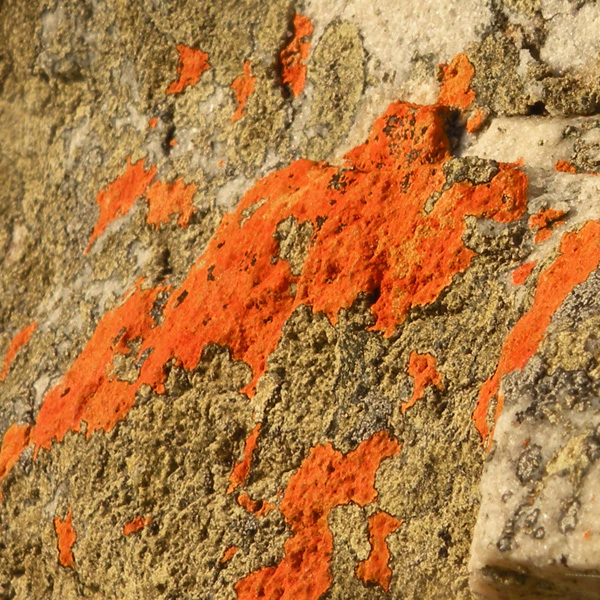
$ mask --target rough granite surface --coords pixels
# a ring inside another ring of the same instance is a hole
[[[141,0],[0,0],[0,600],[159,599],[182,600],[335,600],[600,599],[600,3],[594,0]]]

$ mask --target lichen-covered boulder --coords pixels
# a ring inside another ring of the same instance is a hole
[[[598,340],[600,276],[600,4],[581,0],[209,1],[5,0],[0,12],[0,600],[114,598],[250,600],[600,598],[600,522],[596,505],[600,492],[600,347]]]

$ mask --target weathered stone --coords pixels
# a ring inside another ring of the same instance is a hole
[[[126,3],[119,0],[6,0],[0,11],[0,599],[93,598],[343,599],[600,598],[598,488],[600,448],[599,285],[600,239],[599,3],[565,0],[306,0]]]

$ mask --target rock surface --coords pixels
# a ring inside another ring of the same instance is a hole
[[[5,0],[0,12],[0,598],[24,600],[54,598],[339,599],[599,598],[600,350],[598,339],[600,276],[600,3],[581,0],[226,1],[215,2],[88,0]]]

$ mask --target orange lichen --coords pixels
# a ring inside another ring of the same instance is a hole
[[[591,536],[591,531],[589,530],[583,534],[583,536],[585,540],[589,540]]]
[[[58,517],[55,517],[53,521],[55,530],[57,537],[57,542],[59,553],[59,562],[62,566],[67,567],[74,568],[74,558],[72,548],[76,540],[77,536],[72,524],[72,513],[70,507],[64,520],[62,520]]]
[[[333,549],[333,537],[328,524],[328,516],[333,508],[354,502],[361,507],[376,501],[377,493],[374,487],[375,475],[382,461],[400,451],[400,444],[385,431],[381,431],[362,443],[354,450],[345,455],[337,451],[329,444],[316,446],[290,479],[280,505],[280,509],[293,535],[284,543],[284,557],[277,566],[263,568],[250,574],[235,584],[238,600],[253,600],[260,598],[267,600],[316,600],[326,592],[331,583],[330,561]]]
[[[537,232],[534,238],[534,243],[540,243],[548,239],[552,234],[552,229],[557,226],[564,224],[564,221],[560,219],[566,214],[563,210],[545,209],[530,217],[528,224],[530,229]]]
[[[533,270],[538,261],[535,260],[524,264],[514,269],[512,273],[512,281],[514,285],[522,285],[527,279]]]
[[[240,549],[239,547],[232,545],[225,550],[220,560],[220,563],[223,564],[227,563]]]
[[[19,351],[30,339],[38,324],[37,322],[34,322],[25,327],[16,334],[10,343],[4,358],[3,365],[3,369],[0,375],[0,382],[4,382],[14,359]]]
[[[387,537],[398,529],[402,525],[403,521],[399,520],[385,512],[375,512],[369,519],[368,527],[369,531],[369,542],[371,546],[371,551],[367,559],[359,563],[355,571],[356,577],[365,583],[372,583],[380,585],[384,591],[388,591],[392,572],[389,566],[390,552],[387,543]]]
[[[168,223],[173,214],[180,215],[177,222],[180,227],[187,227],[192,214],[195,209],[193,205],[193,198],[197,190],[197,186],[193,183],[186,185],[182,179],[177,179],[174,183],[170,184],[162,181],[158,181],[149,186],[146,192],[146,198],[148,202],[148,213],[146,219],[147,224],[154,225],[158,228],[160,223]]]
[[[282,70],[282,80],[284,84],[289,84],[291,90],[294,97],[297,97],[303,90],[305,85],[307,68],[305,62],[308,57],[310,48],[310,41],[301,41],[313,33],[313,27],[310,19],[299,14],[295,14],[293,22],[294,32],[293,38],[284,49],[280,52],[280,59]]]
[[[208,54],[196,49],[178,43],[177,48],[179,55],[179,60],[177,70],[178,78],[169,85],[166,91],[167,94],[181,93],[187,87],[196,85],[204,72],[210,68],[208,61]]]
[[[145,518],[141,516],[136,516],[130,521],[126,523],[123,527],[123,534],[126,536],[141,530],[146,526],[152,522],[152,516]]]
[[[150,312],[158,295],[164,288],[144,290],[139,285],[121,305],[106,313],[99,323],[93,335],[71,367],[55,387],[46,394],[31,435],[37,451],[40,447],[49,449],[54,440],[61,442],[67,431],[80,432],[82,421],[87,424],[86,437],[97,430],[109,431],[118,421],[122,420],[133,405],[137,388],[124,381],[119,381],[108,374],[116,354],[130,354],[128,342],[140,337],[155,324]]]
[[[256,77],[252,77],[251,72],[251,64],[249,60],[246,60],[243,69],[244,69],[243,74],[236,77],[231,86],[235,93],[237,107],[231,121],[234,122],[245,116],[245,109],[248,98],[254,92]]]
[[[573,174],[577,174],[577,168],[571,163],[565,160],[559,160],[555,165],[555,170],[559,172],[563,172]]]
[[[148,124],[149,126],[149,128],[153,129],[157,126],[158,122],[158,118],[154,117],[150,119]]]
[[[244,451],[244,455],[242,460],[236,463],[229,478],[229,485],[226,493],[231,493],[236,489],[244,484],[249,473],[253,454],[257,446],[257,442],[261,428],[261,423],[257,423],[246,440]]]
[[[423,397],[425,388],[431,385],[435,385],[438,389],[442,389],[442,379],[440,374],[436,368],[436,358],[428,353],[424,354],[420,354],[413,350],[409,358],[408,373],[414,380],[414,388],[413,393],[409,401],[402,403],[401,408],[403,414],[406,410],[414,405],[417,401]]]
[[[0,485],[4,478],[12,468],[25,448],[30,444],[31,426],[22,424],[12,424],[4,434],[2,439],[2,443],[0,449]],[[0,502],[3,498],[2,492],[0,488]]]
[[[466,124],[466,129],[468,133],[474,133],[478,131],[485,123],[488,117],[488,112],[478,109],[468,120]]]
[[[514,371],[522,370],[537,350],[544,337],[553,315],[576,285],[583,283],[600,264],[600,221],[589,221],[578,231],[564,234],[561,241],[558,256],[550,266],[540,274],[533,303],[529,311],[520,318],[504,342],[497,368],[493,376],[489,378],[481,388],[477,406],[473,414],[475,425],[481,436],[483,443],[489,437],[490,445],[492,439],[487,423],[488,406],[493,398],[497,397],[494,424],[501,413],[503,405],[503,397],[498,393],[501,380],[503,376]]]
[[[519,219],[525,211],[527,178],[515,165],[502,164],[490,182],[478,185],[464,180],[446,189],[443,165],[452,157],[446,129],[449,110],[439,105],[424,107],[396,101],[375,123],[370,138],[348,154],[345,168],[301,159],[259,181],[242,199],[236,213],[226,214],[210,242],[178,289],[172,291],[162,307],[162,321],[156,327],[149,313],[160,290],[137,290],[125,304],[104,317],[82,353],[60,383],[46,394],[32,435],[37,447],[49,448],[53,439],[62,440],[67,430],[79,431],[82,420],[88,423],[88,433],[98,429],[108,430],[127,414],[141,385],[163,394],[169,363],[194,370],[209,343],[229,347],[232,359],[242,361],[251,367],[252,378],[242,391],[251,397],[266,367],[266,358],[277,348],[285,322],[300,304],[324,313],[335,324],[340,309],[349,308],[361,293],[377,297],[371,309],[375,321],[371,329],[390,337],[414,307],[431,305],[452,282],[454,276],[467,270],[476,254],[463,243],[467,216],[492,219],[500,224]],[[289,264],[279,258],[279,241],[274,235],[280,222],[290,217],[311,223],[314,231],[301,275],[293,275]],[[130,384],[107,376],[115,352],[125,352],[124,343],[112,344],[120,334],[142,338],[138,359],[141,366],[137,382]],[[435,192],[439,196],[431,211],[426,210],[427,201]],[[144,173],[140,162],[136,166],[148,180],[154,173]]]
[[[556,163],[554,167],[556,171],[568,173],[573,174],[577,174],[592,175],[596,176],[600,175],[600,173],[596,171],[583,171],[577,168],[576,166],[569,162],[564,160],[561,160]]]
[[[444,64],[440,66],[438,78],[442,84],[438,98],[438,104],[446,106],[465,110],[470,106],[475,97],[474,91],[470,89],[470,84],[475,72],[473,66],[468,59],[467,55],[463,53],[454,57],[450,64]]]
[[[254,501],[245,493],[238,495],[237,503],[248,512],[259,518],[261,518],[265,516],[275,508],[275,505],[264,500]]]
[[[104,231],[110,222],[128,212],[138,198],[142,197],[146,189],[156,174],[156,167],[152,166],[148,171],[144,170],[144,159],[139,160],[132,165],[128,156],[126,171],[97,194],[96,201],[100,209],[100,214],[85,252],[89,251],[94,242]]]

